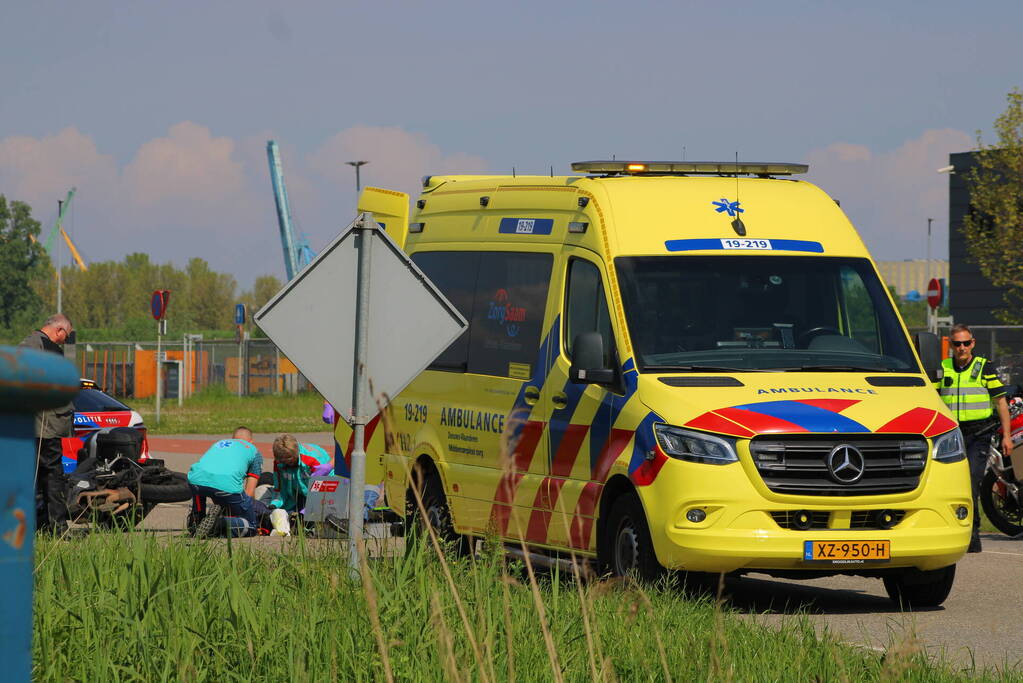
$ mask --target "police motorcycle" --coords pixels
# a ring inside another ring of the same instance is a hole
[[[168,470],[161,459],[141,459],[141,434],[131,426],[100,429],[89,436],[78,453],[78,465],[68,474],[67,503],[72,522],[93,522],[102,527],[131,527],[141,521],[157,504],[188,501],[192,497],[186,474]]]
[[[1002,455],[1000,444],[1000,430],[995,430],[992,436],[987,465],[980,489],[980,502],[985,514],[994,526],[1004,534],[1014,537],[1023,534],[1023,396],[1019,385],[1014,385],[1009,388],[1007,399],[1010,416],[1010,434],[1014,448],[1011,456],[1007,458]]]

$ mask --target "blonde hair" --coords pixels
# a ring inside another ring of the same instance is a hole
[[[298,455],[298,443],[296,438],[290,434],[283,434],[275,438],[272,446],[272,450],[275,457],[289,456],[294,457]]]

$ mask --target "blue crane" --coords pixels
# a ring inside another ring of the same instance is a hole
[[[278,145],[274,140],[269,140],[267,144],[267,152],[279,226],[287,280],[290,281],[299,270],[310,262],[315,257],[315,253],[310,247],[308,240],[304,234],[297,240],[292,226],[292,220],[286,187],[284,182],[283,171]]]

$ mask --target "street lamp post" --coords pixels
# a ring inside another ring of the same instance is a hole
[[[351,161],[345,162],[349,165],[353,166],[355,170],[356,184],[356,190],[358,194],[361,190],[360,171],[360,167],[370,162],[363,160],[359,161]]]
[[[54,247],[57,256],[56,273],[56,305],[58,314],[62,314],[62,255],[60,247],[61,240],[59,235],[57,235]],[[63,204],[63,200],[58,200],[58,226],[61,223],[60,218]]]

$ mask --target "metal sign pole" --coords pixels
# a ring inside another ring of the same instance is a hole
[[[183,376],[187,376],[187,343],[186,338],[183,338],[182,347],[183,352],[181,364],[179,365],[178,380],[178,399],[177,401],[179,409],[183,404],[184,384]]]
[[[162,361],[161,357],[162,345],[162,336],[161,331],[162,321],[157,319],[157,349],[155,361],[156,369],[156,401],[155,405],[156,419],[156,424],[160,425],[161,393],[162,395]]]
[[[365,481],[365,426],[367,421],[365,404],[367,379],[365,375],[368,346],[371,261],[371,250],[376,224],[369,213],[363,213],[356,226],[358,243],[358,271],[356,295],[356,333],[354,353],[354,381],[352,387],[352,405],[353,447],[351,455],[349,501],[349,519],[350,565],[353,578],[358,578],[360,571],[360,548],[363,538],[363,516]]]
[[[242,327],[239,324],[238,331],[239,340],[238,347],[237,380],[237,393],[240,398],[242,395],[242,379],[243,357],[242,347],[243,337]]]

